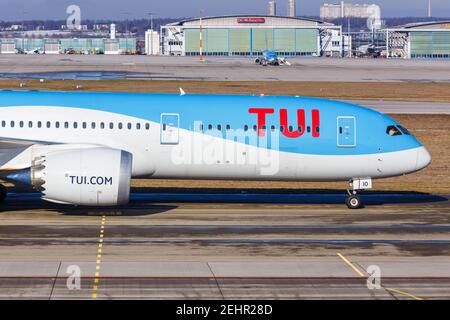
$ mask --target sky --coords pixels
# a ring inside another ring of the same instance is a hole
[[[0,0],[0,20],[17,20],[48,19],[63,20],[67,19],[66,8],[73,3],[81,7],[82,19],[102,19],[121,20],[148,17],[149,12],[154,12],[156,17],[194,17],[199,15],[200,10],[203,10],[205,16],[236,14],[265,14],[268,0]],[[348,3],[374,3],[380,5],[383,17],[403,17],[410,16],[421,17],[427,15],[428,0],[390,0],[352,1]],[[319,16],[319,7],[324,3],[339,3],[339,0],[297,0],[297,15],[302,16]],[[444,17],[450,17],[450,0],[432,0],[433,16]],[[287,0],[277,0],[278,14],[282,15],[286,13]]]

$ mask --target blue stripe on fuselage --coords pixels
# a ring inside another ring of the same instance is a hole
[[[386,134],[387,126],[397,124],[394,120],[373,110],[350,104],[325,99],[269,96],[209,95],[188,95],[125,93],[54,92],[24,91],[1,91],[0,96],[0,107],[23,106],[45,106],[66,107],[104,111],[138,118],[159,123],[161,113],[180,113],[180,127],[187,130],[193,130],[194,121],[201,121],[206,129],[209,124],[215,126],[222,125],[222,131],[228,124],[234,129],[242,128],[247,124],[250,128],[257,124],[257,115],[248,113],[249,108],[275,108],[275,113],[267,116],[267,126],[275,125],[278,129],[280,125],[279,109],[283,108],[288,109],[289,124],[297,128],[297,109],[304,109],[306,116],[306,125],[311,127],[311,109],[320,110],[320,138],[313,138],[310,133],[305,133],[301,138],[288,138],[281,135],[279,151],[307,154],[336,155],[351,155],[401,151],[422,146],[414,137],[405,135],[392,137]],[[337,116],[352,116],[356,118],[357,138],[357,146],[353,148],[337,148]],[[25,114],[23,119],[18,120],[27,120]]]

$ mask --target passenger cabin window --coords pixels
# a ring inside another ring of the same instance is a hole
[[[40,121],[37,122],[37,127],[40,128],[42,127],[42,122]]]
[[[388,126],[386,130],[386,133],[391,136],[398,136],[402,135],[401,131],[395,126]]]
[[[146,130],[150,130],[150,124],[148,123],[146,123],[145,128]]]

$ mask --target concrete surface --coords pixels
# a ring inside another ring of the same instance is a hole
[[[199,203],[182,202],[175,194],[170,202],[168,194],[158,201],[157,195],[149,202],[143,195],[135,196],[129,206],[117,209],[91,209],[68,207],[41,202],[35,194],[22,195],[14,194],[2,205],[0,215],[0,298],[68,299],[92,299],[93,285],[98,299],[290,299],[450,299],[450,209],[448,196],[429,196],[417,194],[404,194],[402,201],[389,201],[389,195],[369,195],[380,198],[362,210],[350,211],[342,204],[336,204],[336,195],[315,195],[316,201],[284,202],[262,204],[263,195],[259,202],[246,203],[238,194],[228,204],[203,200]],[[339,252],[366,277],[368,267],[374,265],[380,267],[382,288],[370,291],[364,279],[338,255]],[[80,267],[81,285],[80,290],[68,290],[67,283],[69,277],[68,266]],[[105,237],[99,237],[102,224]],[[101,257],[96,256],[101,243]]]
[[[255,81],[354,81],[375,82],[379,81],[396,82],[450,82],[450,61],[363,59],[294,58],[289,60],[294,64],[290,67],[264,67],[255,65],[252,58],[226,58],[215,57],[207,58],[206,62],[200,62],[198,58],[188,57],[159,57],[137,56],[71,55],[0,55],[0,73],[42,73],[76,71],[93,71],[97,72],[108,71],[133,73],[123,77],[131,79],[144,79],[167,80],[177,79]]]

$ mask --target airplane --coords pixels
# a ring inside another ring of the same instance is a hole
[[[381,57],[382,54],[385,49],[385,47],[376,46],[375,44],[370,44],[372,45],[363,45],[357,48],[357,55],[360,57],[368,57],[377,58]]]
[[[25,54],[37,55],[41,54],[45,54],[45,53],[42,49],[38,48],[33,49],[28,51],[25,51]]]
[[[316,98],[271,96],[217,95],[174,94],[13,91],[0,91],[0,179],[17,184],[25,184],[42,193],[42,199],[55,203],[79,206],[120,206],[129,203],[131,178],[198,179],[279,181],[312,181],[323,182],[342,181],[350,183],[346,203],[351,210],[364,207],[358,192],[372,188],[372,180],[409,174],[426,168],[431,163],[431,156],[423,145],[405,128],[388,116],[367,108],[347,103]],[[6,188],[2,185],[0,200],[4,200],[7,194]]]
[[[257,57],[255,60],[255,64],[267,66],[267,65],[278,66],[282,65],[286,65],[290,66],[292,64],[284,57],[280,57],[277,53],[276,51],[266,50],[263,51],[263,56],[261,57]]]

